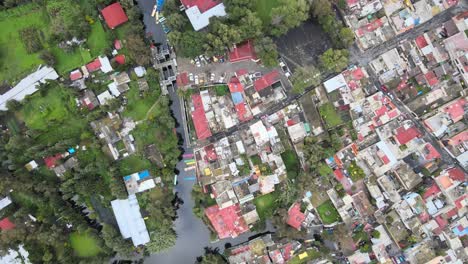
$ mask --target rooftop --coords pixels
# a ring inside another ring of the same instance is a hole
[[[245,41],[245,42],[238,44],[233,47],[232,51],[228,54],[230,63],[231,62],[237,62],[247,60],[256,60],[257,58],[253,44],[253,41],[249,40]]]
[[[182,3],[186,8],[185,12],[193,27],[196,31],[200,30],[204,28],[209,25],[210,18],[216,16],[221,17],[226,16],[226,13],[224,5],[221,1],[213,0],[181,0]]]
[[[118,26],[128,21],[128,18],[119,2],[116,2],[104,8],[101,12],[109,28],[113,29]]]
[[[201,94],[194,94],[193,96],[192,94],[192,99],[194,106],[194,110],[192,113],[192,117],[198,139],[205,139],[211,136],[212,135],[209,126],[203,106],[202,99],[200,95]]]
[[[254,82],[254,87],[257,92],[258,92],[272,85],[280,80],[279,77],[279,72],[276,70],[273,71],[265,75],[258,79]]]
[[[231,237],[236,237],[241,234],[249,230],[249,229],[244,220],[239,214],[240,212],[240,206],[237,204],[221,209],[216,205],[212,206],[205,209],[205,213],[208,218],[216,231],[220,239],[223,239]]]
[[[305,219],[305,215],[301,212],[301,207],[300,203],[296,202],[296,203],[292,205],[288,212],[288,215],[287,224],[291,226],[296,229],[300,229],[302,223]]]

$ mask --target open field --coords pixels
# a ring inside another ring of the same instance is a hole
[[[72,247],[75,251],[76,254],[81,257],[87,257],[96,256],[101,250],[98,245],[96,240],[90,235],[85,233],[79,233],[75,232],[70,235],[70,242]]]
[[[340,216],[339,216],[338,212],[332,203],[331,200],[329,200],[317,207],[317,209],[318,213],[324,224],[331,224],[335,222],[340,220]]]

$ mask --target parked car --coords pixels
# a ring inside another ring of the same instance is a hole
[[[194,81],[194,77],[193,73],[189,73],[188,77],[189,75],[189,81],[193,82]]]
[[[210,81],[213,82],[214,82],[215,78],[215,74],[213,73],[211,73],[210,77]]]
[[[195,84],[198,85],[199,83],[199,79],[198,75],[195,75],[195,79],[193,80],[195,80]]]
[[[388,93],[389,91],[387,86],[385,85],[381,85],[381,89],[383,92]]]

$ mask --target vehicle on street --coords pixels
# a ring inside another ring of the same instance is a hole
[[[189,73],[188,77],[189,75],[189,81],[193,82],[194,81],[194,77],[193,73]]]
[[[199,83],[199,79],[198,75],[195,75],[195,79],[194,80],[196,85],[200,84]]]

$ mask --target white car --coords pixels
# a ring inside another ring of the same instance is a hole
[[[215,78],[215,74],[213,73],[211,73],[210,81],[213,82],[214,82]]]
[[[189,75],[189,81],[193,82],[194,81],[194,77],[193,73],[189,73],[188,77]]]
[[[195,75],[195,84],[198,85],[199,83],[199,79],[198,75]]]

